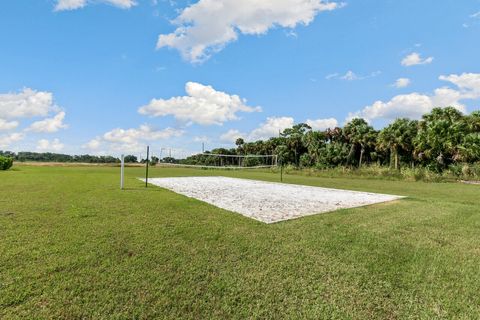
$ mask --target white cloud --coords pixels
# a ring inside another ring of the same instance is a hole
[[[243,138],[247,141],[267,140],[272,137],[276,137],[287,128],[291,128],[295,123],[294,117],[268,117],[266,121],[260,124],[259,127],[253,130],[249,133],[242,132],[236,129],[231,129],[220,136],[220,140],[224,142],[234,143],[239,138]],[[311,126],[313,130],[324,130],[328,128],[333,128],[338,126],[338,121],[333,118],[329,118],[325,119],[321,119],[313,120],[309,119],[304,122]]]
[[[8,135],[4,135],[0,136],[0,148],[6,148],[11,146],[12,144],[21,140],[24,138],[24,134],[22,133],[12,133]]]
[[[432,57],[430,57],[423,59],[419,53],[414,52],[406,56],[401,62],[402,65],[405,66],[409,66],[420,65],[429,64],[433,62],[434,58]]]
[[[52,141],[50,141],[46,139],[42,139],[38,141],[37,146],[37,150],[43,152],[56,152],[60,151],[64,148],[64,144],[61,143],[59,139],[55,139]]]
[[[68,127],[67,125],[63,123],[63,121],[65,117],[65,112],[60,112],[52,118],[48,118],[40,121],[35,122],[26,130],[29,131],[38,132],[51,133],[56,132],[61,129],[64,129]]]
[[[411,80],[407,78],[400,78],[398,79],[397,79],[394,85],[392,85],[396,87],[397,88],[404,88],[408,87],[411,83]]]
[[[100,138],[96,138],[91,140],[82,146],[83,148],[88,149],[94,151],[94,150],[98,150],[101,146],[101,140]]]
[[[387,119],[391,120],[402,117],[407,117],[413,119],[418,119],[424,114],[429,112],[435,107],[441,107],[452,106],[465,113],[466,109],[461,101],[468,99],[480,99],[480,74],[465,73],[461,75],[440,76],[439,79],[455,85],[459,89],[454,89],[447,87],[438,88],[430,95],[426,94],[414,93],[396,96],[387,102],[378,101],[358,112],[349,114],[347,121],[356,117],[362,117],[369,121],[376,119]]]
[[[220,136],[220,140],[224,142],[228,142],[230,143],[234,142],[239,138],[244,138],[248,135],[244,133],[243,133],[236,129],[230,129],[225,133]]]
[[[184,131],[171,128],[167,128],[162,130],[155,130],[148,125],[141,125],[139,129],[129,129],[125,130],[120,128],[117,128],[104,134],[103,136],[104,140],[111,142],[117,142],[129,144],[129,143],[133,143],[139,140],[144,140],[148,141],[159,140],[182,135]]]
[[[306,124],[313,128],[312,129],[317,131],[321,131],[325,130],[329,128],[334,128],[338,126],[338,121],[334,118],[326,118],[328,119],[324,119],[310,120],[311,119],[306,120]]]
[[[17,127],[20,124],[16,121],[13,121],[9,122],[5,120],[0,118],[0,131],[4,131],[11,130]]]
[[[211,139],[209,137],[205,136],[195,136],[193,139],[194,142],[203,143],[207,143],[211,142]]]
[[[321,0],[264,0],[260,1],[254,0],[200,0],[181,11],[178,17],[172,22],[178,27],[173,33],[160,35],[158,39],[157,48],[167,47],[177,49],[186,60],[195,63],[201,62],[209,58],[212,54],[221,50],[230,42],[237,40],[239,34],[252,35],[259,35],[267,33],[269,29],[276,27],[293,28],[300,24],[307,25],[311,23],[319,12],[334,10],[343,6],[343,4]]]
[[[87,3],[87,1],[85,0],[58,0],[56,5],[55,7],[55,11],[72,10],[83,8]]]
[[[142,125],[138,128],[125,129],[117,128],[105,133],[102,137],[97,137],[84,144],[82,147],[89,150],[95,151],[101,148],[112,151],[130,152],[134,152],[143,150],[147,142],[162,140],[180,136],[184,134],[183,130],[168,128],[161,130],[156,130],[148,125]]]
[[[359,75],[352,71],[353,70],[348,70],[344,75],[342,75],[338,73],[334,73],[330,74],[325,77],[326,80],[336,79],[350,81],[363,80],[375,77],[381,74],[381,71],[375,71],[371,73],[368,75]]]
[[[350,81],[352,81],[360,79],[358,75],[353,72],[354,71],[349,70],[346,74],[340,77],[340,79]]]
[[[448,76],[440,76],[439,79],[443,81],[447,81],[452,83],[459,87],[462,93],[463,99],[476,99],[480,97],[480,74],[470,73],[464,73],[460,75],[453,74]]]
[[[60,11],[73,10],[80,9],[91,3],[105,3],[120,8],[124,9],[128,9],[136,5],[136,1],[132,0],[57,0],[57,3],[54,9],[56,11]]]
[[[324,78],[327,80],[328,80],[332,79],[337,78],[339,77],[339,73],[331,73],[333,74],[329,74]]]
[[[36,91],[29,88],[24,88],[20,93],[14,93],[0,94],[0,118],[6,119],[31,117],[40,116],[47,116],[49,112],[57,109],[53,101],[53,94],[49,92]]]
[[[246,105],[246,100],[241,98],[237,95],[230,95],[221,91],[217,91],[212,87],[193,82],[188,82],[185,87],[187,96],[174,97],[167,100],[161,99],[154,99],[147,105],[140,108],[139,113],[156,117],[172,115],[179,121],[190,123],[196,123],[202,125],[222,125],[224,122],[238,119],[237,112],[257,112],[262,110],[258,107],[254,108]]]
[[[248,135],[247,140],[251,141],[260,140],[264,140],[276,136],[278,136],[280,132],[287,128],[292,127],[295,123],[293,117],[270,117],[256,129],[255,129]]]
[[[278,136],[280,132],[287,128],[292,127],[295,123],[293,117],[270,117],[257,128],[253,130],[249,133],[243,133],[236,129],[232,129],[221,135],[220,139],[225,142],[235,142],[236,139],[241,137],[248,141],[266,140],[272,137]]]

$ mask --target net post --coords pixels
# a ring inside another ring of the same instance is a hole
[[[121,173],[120,182],[120,189],[123,190],[124,188],[124,156],[122,153],[121,158],[121,166],[120,175]]]
[[[283,182],[283,163],[281,158],[280,161],[280,182]]]
[[[148,188],[148,177],[149,161],[149,146],[147,146],[147,150],[146,165],[146,174],[145,183],[145,187]]]

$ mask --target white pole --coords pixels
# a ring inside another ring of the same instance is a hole
[[[121,158],[121,174],[120,187],[123,191],[124,187],[124,156],[122,153]]]

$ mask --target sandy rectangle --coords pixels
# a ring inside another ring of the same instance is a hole
[[[239,213],[247,217],[267,223],[273,223],[336,210],[346,208],[350,208],[391,201],[404,198],[400,196],[325,188],[299,185],[287,184],[225,177],[212,176],[208,177],[191,177],[157,178],[149,179],[149,183],[164,188],[168,189],[180,194],[203,201],[223,209]]]

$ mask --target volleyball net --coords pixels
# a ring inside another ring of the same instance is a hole
[[[183,167],[201,168],[224,169],[230,169],[234,170],[241,169],[249,169],[270,168],[278,166],[278,155],[240,155],[226,154],[204,153],[188,156],[187,158],[169,162],[161,161],[158,165],[164,166]]]

